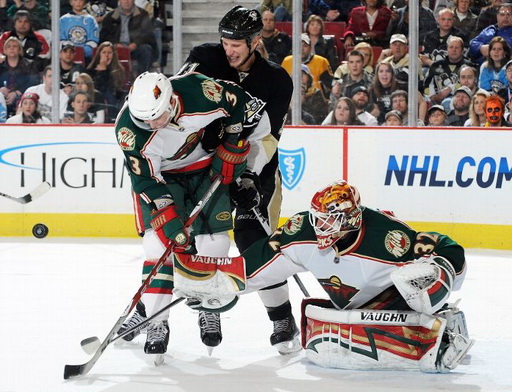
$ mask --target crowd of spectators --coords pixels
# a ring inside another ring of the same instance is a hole
[[[409,63],[412,55],[409,51],[409,0],[363,0],[359,1],[335,0],[310,0],[303,16],[302,51],[302,120],[303,124],[322,125],[484,126],[507,126],[512,92],[512,5],[499,0],[426,0],[419,2],[419,27],[418,80],[418,119],[408,119],[408,97]],[[291,7],[288,3],[264,0],[259,7],[263,12],[264,27],[262,43],[270,60],[279,63],[291,74],[292,64],[290,35],[276,28],[277,23],[290,21]],[[491,121],[484,114],[499,106],[496,102],[502,102],[504,121]],[[340,34],[333,34],[332,22],[339,22]],[[330,23],[329,33],[326,35],[326,23]]]
[[[59,29],[61,33],[57,42],[52,42],[51,21],[52,15],[51,2],[47,0],[0,0],[0,123],[48,123],[52,117],[52,86],[51,47],[56,44],[59,48],[60,82],[58,119],[63,123],[113,123],[135,77],[144,71],[162,69],[162,35],[154,29],[162,27],[161,17],[165,17],[165,2],[154,0],[60,0]]]

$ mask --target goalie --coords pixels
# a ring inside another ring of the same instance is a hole
[[[299,272],[311,271],[328,295],[329,299],[306,299],[303,304],[302,327],[302,344],[309,359],[320,366],[348,369],[415,369],[427,372],[446,372],[456,367],[473,344],[468,335],[463,314],[455,305],[446,303],[452,290],[459,290],[465,276],[466,268],[463,248],[447,236],[434,232],[416,232],[389,213],[362,206],[358,190],[344,181],[337,181],[316,193],[312,199],[310,211],[296,214],[270,236],[255,242],[241,256],[233,258],[206,258],[199,255],[176,254],[174,272],[175,291],[189,297],[188,304],[194,307],[214,311],[216,307],[226,309],[241,293],[248,293],[281,281]]]

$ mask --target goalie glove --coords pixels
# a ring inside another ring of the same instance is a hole
[[[239,177],[247,169],[247,159],[250,149],[250,144],[245,141],[239,141],[238,144],[232,144],[228,142],[225,142],[218,147],[212,161],[210,176],[213,181],[219,175],[223,176],[222,184],[226,185],[231,183]]]
[[[433,314],[442,307],[450,295],[455,275],[455,270],[448,260],[440,256],[431,256],[430,258],[414,262],[406,265],[392,272],[390,276],[397,289],[410,307],[417,312],[428,314]]]
[[[261,200],[260,183],[258,175],[248,170],[246,170],[235,183],[231,184],[231,197],[237,208],[242,208],[250,211],[253,208],[259,207]]]

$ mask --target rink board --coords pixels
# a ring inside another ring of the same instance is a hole
[[[336,179],[345,178],[358,187],[365,205],[394,211],[397,216],[419,230],[432,230],[447,233],[467,247],[512,249],[512,155],[509,151],[512,140],[512,130],[490,130],[475,128],[374,128],[288,127],[284,130],[280,145],[280,166],[283,177],[283,198],[282,219],[308,208],[313,193]],[[50,229],[50,235],[58,237],[136,237],[131,202],[130,181],[123,163],[123,156],[115,140],[113,127],[101,125],[72,127],[59,125],[37,126],[4,126],[0,127],[0,192],[18,197],[26,194],[43,181],[49,181],[53,187],[47,194],[29,204],[22,205],[0,197],[0,236],[29,236],[35,223],[44,222]]]

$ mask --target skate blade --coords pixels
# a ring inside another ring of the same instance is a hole
[[[206,346],[207,350],[208,356],[211,356],[213,352],[214,347],[210,346]]]
[[[165,360],[164,354],[151,354],[155,357],[153,358],[154,364],[157,368],[158,367],[164,364]]]
[[[301,350],[302,349],[301,344],[298,338],[296,336],[295,338],[289,341],[279,343],[273,346],[277,348],[278,352],[282,355],[287,355],[295,353]]]

